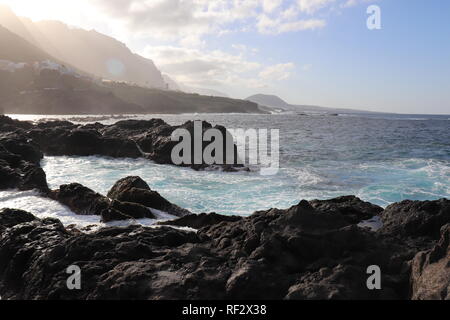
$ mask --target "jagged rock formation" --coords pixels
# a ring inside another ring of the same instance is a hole
[[[108,197],[115,200],[130,203],[136,203],[143,206],[159,210],[177,216],[183,216],[191,214],[188,210],[181,208],[176,205],[171,203],[160,195],[157,191],[152,191],[146,182],[139,177],[126,177],[117,182],[108,193]]]
[[[0,133],[17,136],[17,139],[26,139],[34,144],[43,154],[55,156],[89,156],[93,155],[113,157],[118,158],[122,157],[135,158],[144,157],[161,164],[174,164],[172,160],[172,150],[179,142],[170,140],[172,133],[179,128],[188,130],[193,136],[194,122],[190,121],[180,126],[170,126],[161,119],[143,120],[128,120],[120,121],[112,125],[103,125],[99,123],[84,125],[76,125],[67,121],[53,121],[41,123],[35,125],[25,122],[16,121],[6,116],[0,116]],[[217,165],[227,171],[234,171],[238,169],[246,169],[238,163],[237,152],[237,147],[234,145],[234,165]],[[210,166],[202,161],[202,164],[180,164],[200,171]],[[202,121],[202,133],[214,127],[207,122]],[[222,133],[224,137],[231,136],[223,126],[215,126]],[[202,152],[206,147],[208,142],[202,142]],[[226,144],[222,153],[227,157]],[[192,149],[191,159],[194,159],[194,146]],[[192,139],[192,146],[194,145],[194,139]]]
[[[166,200],[138,177],[129,177],[119,180],[109,192],[107,197],[76,183],[61,186],[58,190],[49,190],[39,163],[44,153],[118,156],[133,155],[164,160],[170,150],[167,138],[174,129],[161,120],[120,122],[110,127],[97,123],[81,127],[65,121],[43,123],[36,125],[0,116],[0,189],[18,188],[23,190],[38,189],[42,195],[56,200],[72,209],[75,213],[97,215],[105,221],[154,217],[151,208],[185,217],[163,224],[196,228],[198,232],[183,231],[164,226],[153,228],[138,226],[104,228],[91,233],[85,233],[73,227],[65,227],[56,219],[39,219],[25,211],[5,209],[0,211],[0,296],[4,299],[449,299],[449,245],[450,201],[446,199],[434,201],[402,201],[384,209],[351,196],[327,200],[304,201],[286,210],[274,209],[256,212],[247,218],[221,216],[213,214],[193,215]],[[78,265],[82,271],[82,290],[67,290],[67,267]],[[382,289],[370,291],[366,285],[368,266],[380,266]],[[377,215],[381,217],[384,226],[377,231],[359,227],[358,223]],[[94,139],[99,145],[95,150],[89,139]],[[191,129],[191,122],[183,126]],[[70,142],[70,146],[58,146]]]
[[[40,160],[44,157],[36,144],[27,139],[27,137],[18,133],[3,133],[0,128],[0,189],[9,189],[16,188],[22,190],[26,190],[37,189],[44,193],[48,191],[48,187],[45,173],[40,166]],[[6,126],[12,125],[7,123]]]
[[[344,202],[355,204],[357,209],[367,206],[355,197],[325,201],[314,201],[317,210],[306,200],[286,210],[274,209],[256,212],[252,216],[234,221],[218,221],[201,228],[197,233],[177,230],[168,227],[152,228],[137,226],[105,228],[89,234],[66,228],[57,220],[49,219],[40,220],[23,211],[5,210],[0,212],[0,295],[6,299],[411,299],[448,299],[448,219],[441,229],[440,240],[434,233],[404,236],[386,229],[375,232],[358,227],[348,219],[345,213],[332,209],[341,208]],[[420,207],[420,215],[427,219],[441,212],[448,218],[449,200],[424,202],[412,207],[405,203],[394,204],[399,216],[416,217]],[[71,265],[78,265],[82,271],[82,290],[68,290],[66,284],[67,277],[66,268]],[[382,290],[369,290],[366,285],[368,275],[366,271],[369,265],[378,265],[382,272]],[[386,225],[402,229],[391,209],[389,214],[383,215]],[[364,209],[360,217],[367,215]]]

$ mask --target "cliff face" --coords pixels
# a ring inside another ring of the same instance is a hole
[[[61,22],[53,21],[32,22],[23,18],[23,21],[32,35],[38,42],[41,48],[55,57],[72,65],[79,69],[96,76],[115,81],[121,81],[138,84],[142,86],[165,89],[166,85],[160,72],[152,61],[136,54],[132,53],[130,49],[124,44],[111,37],[104,35],[93,30],[89,31],[81,29],[71,28]]]
[[[144,86],[165,89],[166,85],[160,72],[151,60],[135,54],[124,44],[111,37],[104,35],[93,30],[89,31],[77,28],[72,28],[63,23],[56,21],[46,21],[34,22],[30,19],[18,17],[8,7],[0,5],[0,25],[7,29],[41,51],[39,55],[44,56],[37,60],[47,59],[51,56],[89,74],[111,80],[129,82]],[[17,59],[28,52],[29,48],[20,49]],[[10,56],[8,60],[12,60],[14,56]],[[28,62],[22,58],[20,62]],[[3,47],[2,51],[7,48]]]
[[[42,60],[51,59],[51,55],[38,48],[24,39],[0,25],[0,60],[20,63],[27,62],[41,61]]]

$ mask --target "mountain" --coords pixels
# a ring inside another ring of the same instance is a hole
[[[165,74],[163,74],[163,78],[167,85],[167,89],[175,91],[181,91],[187,93],[203,95],[207,96],[222,97],[229,98],[229,96],[225,93],[216,90],[205,88],[200,88],[192,87],[177,83],[176,81],[172,79],[169,75]]]
[[[249,97],[244,100],[246,100],[254,102],[259,104],[263,106],[278,108],[286,108],[290,105],[279,97],[274,95],[257,94]]]
[[[166,74],[162,74],[164,80],[167,86],[168,91],[169,90],[178,91],[183,91],[178,83],[174,80],[168,75]]]
[[[23,62],[30,63],[36,61],[40,61],[49,59],[53,59],[49,54],[38,48],[19,36],[0,25],[0,60],[7,60],[12,62],[23,63]]]
[[[32,114],[101,114],[134,113],[222,113],[226,112],[241,113],[263,113],[256,103],[242,100],[193,94],[167,90],[168,85],[152,61],[134,54],[123,44],[116,40],[96,32],[70,28],[59,22],[44,22],[36,23],[26,19],[17,19],[12,12],[0,7],[0,15],[15,32],[0,25],[0,110],[5,113]],[[32,43],[23,37],[32,38]],[[103,71],[108,74],[99,77]],[[171,86],[177,84],[173,80]],[[167,82],[172,79],[166,77]]]
[[[109,36],[104,35],[93,30],[89,31],[77,28],[72,28],[60,22],[54,21],[47,21],[33,22],[27,18],[22,20],[34,38],[39,40],[41,48],[58,58],[82,70],[103,78],[115,81],[123,81],[145,86],[159,88],[165,88],[166,86],[160,71],[156,67],[152,60],[143,57],[133,53],[126,45]]]
[[[34,45],[38,45],[38,44],[23,23],[20,18],[16,16],[12,10],[7,6],[3,4],[0,4],[0,25],[6,28],[30,43]]]
[[[0,26],[0,109],[2,113],[54,114],[105,113],[135,113],[144,112],[143,107],[123,100],[109,92],[100,89],[93,79],[80,74],[76,70],[62,64],[56,59],[19,36]]]
[[[199,88],[182,85],[181,87],[183,92],[196,94],[209,96],[220,97],[228,98],[229,96],[225,93],[213,89],[205,88]]]
[[[115,81],[123,81],[145,86],[164,89],[166,85],[160,72],[152,61],[134,53],[124,44],[111,37],[104,35],[93,30],[89,31],[83,29],[70,27],[62,22],[54,21],[46,21],[34,22],[27,18],[17,17],[11,9],[2,5],[0,9],[0,24],[25,40],[57,59],[73,66],[82,71],[96,76]]]
[[[279,109],[286,111],[295,111],[311,113],[326,113],[330,114],[345,113],[377,113],[375,112],[343,108],[333,108],[316,106],[306,105],[293,105],[288,103],[279,97],[275,95],[256,94],[249,97],[245,99],[245,100],[254,102],[258,104],[262,110],[266,110],[264,107]]]
[[[260,113],[261,111],[256,104],[248,101],[217,97],[205,96],[145,87],[122,82],[106,81],[79,72],[68,64],[59,61],[19,36],[0,26],[0,110],[5,113],[32,114],[101,114],[134,113],[190,113],[211,112],[220,113],[227,112]]]

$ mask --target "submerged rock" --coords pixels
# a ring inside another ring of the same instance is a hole
[[[132,203],[113,200],[113,201],[102,195],[97,193],[92,190],[77,183],[66,185],[62,185],[58,190],[52,191],[51,196],[53,199],[70,208],[75,213],[81,215],[100,215],[103,222],[108,222],[118,220],[149,218],[154,219],[155,217],[153,213],[148,208],[136,203]]]
[[[115,184],[108,193],[109,198],[121,201],[140,204],[144,206],[162,211],[177,216],[184,216],[190,214],[188,210],[181,208],[165,199],[157,191],[152,191],[146,182],[139,177],[126,177],[116,182]]]

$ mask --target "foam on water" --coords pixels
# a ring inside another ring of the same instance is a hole
[[[408,116],[387,116],[383,119],[358,115],[351,117],[326,117],[322,115],[310,116],[290,114],[258,115],[185,114],[181,115],[147,115],[135,117],[141,119],[161,118],[172,125],[195,119],[204,120],[233,129],[263,128],[280,130],[280,172],[274,176],[261,176],[257,171],[249,172],[227,173],[219,171],[196,171],[186,168],[155,164],[145,159],[114,159],[98,157],[46,157],[42,163],[51,187],[56,189],[62,184],[77,182],[105,195],[117,180],[130,175],[140,176],[155,190],[170,201],[193,212],[215,212],[223,214],[248,215],[255,211],[274,207],[286,208],[298,203],[302,199],[325,199],[343,195],[354,194],[365,200],[383,206],[406,199],[419,200],[431,200],[450,197],[450,122],[441,120],[449,117],[427,116],[427,120],[407,120]],[[6,203],[31,211],[36,210],[49,204],[48,212],[55,215],[68,209],[57,208],[58,204],[45,202],[37,206],[24,199],[13,202],[9,199]],[[29,116],[29,120],[37,120],[48,116]],[[101,120],[104,124],[114,123],[116,119]],[[68,215],[63,219],[86,219]]]
[[[196,213],[207,212],[246,216],[257,210],[269,209],[273,207],[286,208],[297,203],[302,199],[324,199],[349,194],[355,194],[364,200],[383,206],[406,199],[415,199],[419,200],[436,199],[448,196],[450,172],[447,162],[412,159],[404,161],[386,161],[378,163],[363,163],[352,166],[335,164],[321,168],[306,166],[302,168],[282,168],[277,176],[262,176],[257,172],[226,173],[218,171],[194,171],[190,169],[156,164],[144,159],[114,159],[98,157],[46,157],[43,163],[50,186],[56,188],[63,184],[78,182],[105,195],[116,181],[127,176],[140,176],[155,190],[169,200]]]
[[[58,219],[65,225],[76,225],[81,228],[86,227],[90,227],[90,232],[102,227],[113,226],[126,226],[132,224],[138,224],[146,226],[152,226],[158,221],[170,220],[175,218],[175,217],[159,210],[149,208],[156,217],[158,219],[142,219],[110,222],[106,223],[102,223],[99,216],[81,216],[74,213],[68,208],[53,200],[39,196],[38,191],[28,191],[9,190],[5,191],[0,191],[0,209],[5,208],[25,210],[32,213],[37,217],[41,219],[46,218],[53,218]]]

